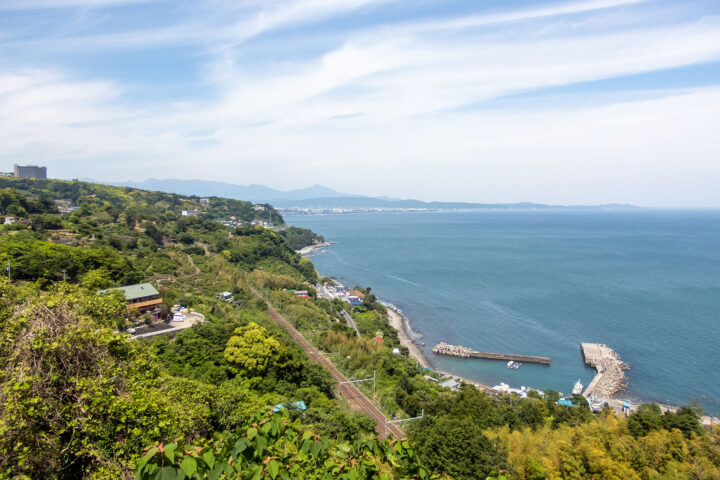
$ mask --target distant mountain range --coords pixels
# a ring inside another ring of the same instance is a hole
[[[270,203],[276,200],[289,201],[313,198],[344,197],[350,196],[320,185],[316,185],[306,188],[287,191],[282,191],[261,185],[253,184],[245,186],[216,181],[200,180],[158,179],[152,178],[141,182],[108,182],[89,180],[94,182],[117,186],[124,186],[148,190],[156,190],[187,195],[194,195],[202,197],[216,196],[251,201],[255,203]]]
[[[492,204],[457,202],[427,202],[409,199],[404,200],[385,197],[376,197],[360,196],[342,193],[321,185],[287,191],[278,190],[266,186],[254,184],[246,186],[206,180],[151,179],[140,182],[105,182],[87,179],[90,181],[117,186],[123,186],[149,190],[156,190],[187,195],[195,195],[201,197],[217,196],[249,201],[256,203],[268,203],[277,208],[292,209],[323,209],[338,208],[351,210],[356,209],[424,209],[447,210],[490,208],[540,209],[619,208],[636,208],[631,205],[617,204],[590,206],[563,206],[539,204],[529,202]]]

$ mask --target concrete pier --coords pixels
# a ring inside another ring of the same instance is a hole
[[[549,357],[532,356],[512,354],[495,353],[475,351],[465,347],[452,345],[442,342],[433,348],[433,353],[443,355],[454,356],[464,358],[476,358],[507,361],[512,361],[550,365],[551,361]]]
[[[625,389],[627,385],[627,381],[623,371],[629,368],[625,363],[621,361],[618,354],[613,350],[603,344],[589,343],[581,343],[581,347],[584,358],[586,364],[596,369],[597,373],[582,395],[586,397],[608,398]]]

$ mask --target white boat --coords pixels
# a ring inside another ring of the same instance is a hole
[[[507,364],[507,368],[517,370],[521,365],[521,363],[512,361],[509,361]]]
[[[574,395],[578,395],[582,394],[583,388],[584,386],[580,381],[578,378],[578,380],[575,384],[572,390],[572,394]]]

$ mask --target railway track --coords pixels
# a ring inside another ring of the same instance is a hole
[[[337,386],[337,391],[353,409],[369,416],[376,422],[376,431],[382,436],[391,435],[398,439],[406,437],[404,433],[396,424],[386,424],[388,418],[353,384],[343,384]],[[312,361],[327,368],[336,382],[344,382],[348,380],[335,366],[296,329],[255,290],[251,288],[251,293],[256,297],[262,299],[267,305],[270,318],[284,328],[296,342],[306,353]]]

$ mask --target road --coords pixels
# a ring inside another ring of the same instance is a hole
[[[341,312],[347,323],[351,328],[353,328],[357,336],[359,337],[360,335],[359,331],[356,325],[351,316],[347,313],[348,312],[344,310]]]
[[[266,302],[268,307],[268,313],[271,319],[283,327],[306,353],[312,361],[327,368],[336,382],[344,382],[348,380],[339,370],[296,329],[275,310],[273,306]],[[386,423],[389,419],[353,384],[338,385],[338,391],[353,409],[369,416],[376,422],[376,430],[381,436],[386,436]],[[405,438],[404,432],[395,424],[388,424],[387,432],[397,438]],[[263,297],[251,288],[252,295],[265,301]]]
[[[177,325],[172,327],[150,332],[137,334],[130,337],[131,339],[151,337],[153,336],[162,335],[183,330],[189,328],[196,323],[203,323],[205,319],[204,315],[196,312],[193,312],[186,315],[186,320],[183,322],[171,322],[170,325]]]

